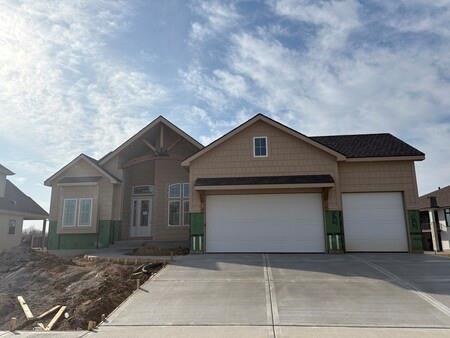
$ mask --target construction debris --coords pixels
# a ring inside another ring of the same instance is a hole
[[[42,330],[67,330],[86,329],[90,321],[101,322],[126,298],[136,289],[136,278],[140,281],[140,285],[148,279],[149,275],[161,268],[162,264],[156,265],[146,264],[145,273],[141,271],[140,275],[133,275],[137,267],[133,265],[124,265],[101,261],[88,261],[82,258],[66,259],[40,252],[34,252],[27,247],[18,247],[0,254],[0,330],[18,330],[38,328]],[[41,321],[54,314],[47,326]],[[32,313],[41,313],[37,317]]]

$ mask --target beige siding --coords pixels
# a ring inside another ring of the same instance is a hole
[[[116,194],[120,195],[120,186],[115,187],[107,178],[103,177],[93,185],[59,185],[55,182],[52,186],[51,196],[50,219],[58,221],[58,233],[89,233],[96,232],[97,220],[106,220],[117,219],[117,209],[115,204],[120,202],[116,201],[121,198],[114,195]],[[61,228],[62,208],[62,200],[65,198],[79,198],[82,197],[94,198],[93,219],[93,227],[67,228]],[[101,176],[101,173],[84,160],[80,161],[65,171],[59,178],[69,177]]]
[[[190,166],[190,181],[192,186],[198,177],[211,177],[283,175],[330,174],[337,183],[339,179],[336,159],[327,153],[299,139],[263,122],[259,121],[192,162]],[[268,158],[253,158],[253,140],[254,136],[268,136]],[[191,198],[191,211],[201,211],[200,194],[193,191]],[[332,188],[329,195],[329,208],[338,208],[337,193],[337,188]]]
[[[87,186],[58,186],[59,196],[59,212],[57,233],[95,233],[97,230],[97,223],[99,215],[99,205],[101,201],[99,203],[99,189],[98,185],[91,185]],[[76,199],[83,198],[93,198],[92,213],[91,226],[89,227],[86,226],[80,227],[77,226],[71,227],[62,226],[63,209],[64,203],[64,199],[70,199],[72,198]]]
[[[22,235],[23,218],[16,215],[2,214],[0,216],[0,254],[3,250],[7,250],[11,248],[20,244]],[[13,235],[8,234],[9,228],[9,221],[13,219],[17,221],[15,234]]]
[[[406,206],[409,210],[418,208],[418,196],[414,162],[412,161],[391,161],[389,162],[347,162],[339,164],[341,192],[380,192],[382,191],[403,192]]]
[[[162,158],[155,161],[155,180],[156,184],[155,188],[157,196],[154,201],[154,211],[152,229],[152,235],[155,240],[173,240],[171,241],[185,240],[189,240],[189,228],[186,226],[168,226],[168,185],[174,183],[184,183],[189,181],[189,176],[188,169],[180,166],[181,160],[167,159]]]

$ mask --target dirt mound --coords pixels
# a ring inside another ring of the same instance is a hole
[[[132,293],[136,286],[136,281],[131,276],[136,267],[131,265],[121,265],[104,262],[86,261],[82,258],[70,259],[61,258],[53,255],[33,251],[27,247],[22,246],[0,254],[0,329],[7,329],[8,322],[11,317],[16,317],[19,325],[25,321],[25,317],[17,300],[17,296],[23,296],[35,316],[40,314],[56,305],[66,305],[69,318],[60,320],[54,328],[60,330],[86,329],[89,319],[99,322],[102,314],[107,315]],[[145,281],[149,276],[140,275],[141,282]],[[51,315],[43,321],[44,325],[54,316]],[[24,327],[30,330],[35,324]]]

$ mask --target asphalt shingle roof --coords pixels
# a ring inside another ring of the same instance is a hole
[[[195,186],[215,186],[238,185],[255,185],[278,184],[303,184],[326,183],[334,183],[332,176],[328,175],[298,175],[296,176],[267,176],[245,177],[227,177],[205,178],[198,178],[195,183]]]
[[[422,152],[413,147],[392,135],[388,133],[381,134],[372,134],[350,135],[320,136],[309,137],[315,141],[344,155],[349,158],[374,157],[386,157],[409,156],[425,156]]]
[[[8,180],[6,180],[5,191],[5,197],[0,197],[0,210],[13,211],[13,212],[29,214],[40,216],[41,219],[48,217],[48,213],[42,208],[32,199],[26,195],[11,182]]]
[[[446,186],[446,187],[441,188],[427,194],[423,195],[419,197],[419,204],[421,209],[426,209],[431,208],[431,204],[430,197],[436,197],[437,206],[440,207],[450,207],[450,186]]]

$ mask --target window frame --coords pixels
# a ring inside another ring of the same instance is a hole
[[[64,198],[63,201],[63,206],[62,219],[61,221],[62,227],[77,227],[77,217],[78,203],[78,199],[76,198]],[[75,201],[74,217],[73,224],[65,224],[66,205],[67,200],[68,201]]]
[[[78,216],[76,224],[77,227],[91,227],[92,225],[92,220],[93,202],[93,198],[79,198],[78,201]],[[90,202],[90,203],[89,224],[80,224],[81,214],[81,202],[85,200],[89,200]]]
[[[253,139],[253,157],[256,158],[267,158],[269,153],[268,146],[268,137],[266,136],[254,136]],[[258,139],[264,139],[265,141],[265,155],[256,155],[256,140]]]
[[[185,227],[190,225],[184,222],[185,210],[184,211],[185,202],[189,203],[190,195],[190,186],[189,182],[177,182],[168,184],[167,195],[167,219],[169,227]],[[174,202],[179,202],[179,207],[178,224],[170,224],[171,219],[170,214],[170,204]],[[175,197],[170,195],[171,189],[173,185],[179,185],[179,195]],[[185,190],[185,186],[187,186],[189,190],[188,196],[185,196],[184,192]]]
[[[17,229],[17,223],[18,225],[17,219],[9,219],[8,224],[8,235],[12,235],[12,236],[16,235]],[[14,228],[14,232],[12,233],[11,234],[11,229]],[[14,226],[12,226],[12,223],[14,223]]]
[[[445,208],[444,211],[444,217],[446,224],[447,227],[450,227],[450,221],[449,223],[450,215],[450,208]]]
[[[155,190],[154,185],[150,184],[145,184],[141,185],[136,185],[132,186],[132,195],[135,196],[152,196],[155,194]],[[141,188],[143,187],[147,187],[149,188],[149,192],[140,193],[136,193],[135,190],[137,188]]]

